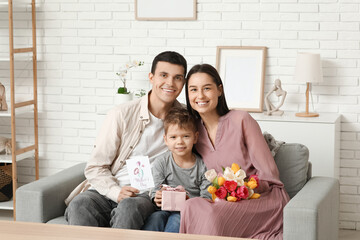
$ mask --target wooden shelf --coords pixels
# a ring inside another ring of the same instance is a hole
[[[32,6],[31,5],[31,1],[27,0],[18,0],[15,2],[13,2],[13,6],[16,7]],[[8,7],[8,0],[0,0],[0,10]],[[6,10],[7,12],[7,9]]]
[[[14,209],[13,204],[13,200],[9,200],[11,201],[0,202],[0,209],[5,210],[12,210]]]
[[[12,163],[13,169],[16,169],[18,161],[32,157],[35,163],[35,178],[39,180],[39,167],[38,144],[38,129],[37,84],[37,66],[36,33],[36,0],[0,0],[0,8],[1,12],[7,12],[9,21],[9,33],[8,37],[2,35],[2,38],[9,38],[9,53],[8,57],[5,53],[0,54],[0,61],[9,61],[3,65],[9,64],[10,93],[10,104],[8,104],[9,111],[4,112],[0,112],[0,117],[11,117],[12,153],[12,155],[0,154],[0,162],[5,163]],[[15,103],[15,61],[32,61],[33,79],[33,99],[28,101]],[[34,122],[34,145],[28,146],[21,149],[16,149],[16,131],[15,118],[21,113],[22,115],[29,106],[33,107],[32,111],[34,114],[33,118]],[[21,47],[19,48],[14,47],[14,7],[17,14],[19,12],[24,12],[31,15],[32,31],[32,46]],[[13,200],[5,203],[0,203],[0,209],[6,209],[13,210],[14,220],[16,220],[16,200],[17,178],[17,171],[12,171],[13,187]],[[15,156],[16,152],[21,152],[22,154]],[[22,7],[26,5],[26,9]],[[13,115],[10,113],[16,113]]]
[[[0,111],[0,117],[11,117],[11,110],[8,105],[8,110],[6,111]]]
[[[17,61],[21,62],[21,61],[25,62],[30,61],[32,61],[32,58],[29,53],[28,56],[23,56],[25,55],[19,56],[20,55],[14,56],[14,60]],[[0,62],[10,62],[10,58],[7,56],[3,56],[3,54],[0,58]]]
[[[27,158],[33,158],[34,156],[34,152],[32,151],[28,151],[30,152],[27,152],[17,155],[16,160],[18,162]],[[7,154],[0,154],[0,163],[12,163],[12,156],[11,154],[5,155]]]

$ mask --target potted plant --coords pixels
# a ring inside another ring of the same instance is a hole
[[[132,100],[132,95],[130,91],[129,92],[126,86],[126,80],[127,82],[126,76],[129,70],[132,68],[144,65],[144,62],[142,61],[138,61],[134,60],[134,61],[128,63],[121,68],[120,67],[120,71],[116,73],[122,83],[122,86],[118,88],[116,96],[116,103],[121,103],[127,101]]]

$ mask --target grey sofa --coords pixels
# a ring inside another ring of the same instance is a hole
[[[290,144],[286,143],[281,146],[274,158],[279,169],[280,176],[291,199],[284,209],[284,239],[330,240],[338,238],[339,187],[338,179],[326,177],[311,177],[311,165],[308,161],[309,152],[305,146],[300,144]],[[63,216],[66,207],[64,201],[68,195],[79,183],[85,179],[83,172],[86,163],[81,163],[56,174],[25,185],[17,189],[16,214],[17,221],[40,222],[46,223],[67,224]]]

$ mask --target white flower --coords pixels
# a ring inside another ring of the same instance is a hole
[[[210,169],[212,170],[209,170],[205,172],[205,176],[208,181],[213,182],[213,181],[217,176],[217,174],[215,170],[214,169]]]
[[[224,171],[223,176],[226,180],[231,181],[231,180],[235,180],[235,175],[233,171],[232,171],[230,167],[226,167]]]
[[[235,173],[236,178],[241,178],[242,179],[246,178],[246,172],[244,170],[240,169]]]
[[[120,79],[123,84],[123,88],[127,89],[126,88],[126,80],[127,82],[126,76],[130,68],[136,67],[144,65],[144,62],[135,60],[134,61],[126,63],[122,68],[121,66],[119,72],[116,73],[116,75],[118,75]]]
[[[229,167],[226,167],[224,171],[223,177],[228,181],[236,181],[238,186],[240,186],[244,185],[244,178],[246,177],[246,173],[241,169],[239,170],[234,174],[233,170]]]

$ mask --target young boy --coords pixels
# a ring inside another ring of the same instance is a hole
[[[180,108],[174,108],[169,111],[164,120],[164,127],[165,133],[164,137],[165,143],[170,151],[166,152],[158,157],[155,161],[152,170],[155,187],[150,193],[152,201],[160,208],[162,205],[162,191],[160,188],[163,183],[172,187],[183,186],[189,195],[188,198],[197,197],[211,198],[210,194],[207,192],[207,188],[211,183],[203,176],[206,171],[206,167],[201,158],[192,152],[193,146],[197,141],[198,133],[194,118],[190,115],[186,109]],[[143,230],[173,232],[179,232],[180,222],[180,212],[174,211],[162,211],[158,210],[151,215],[146,221]]]

